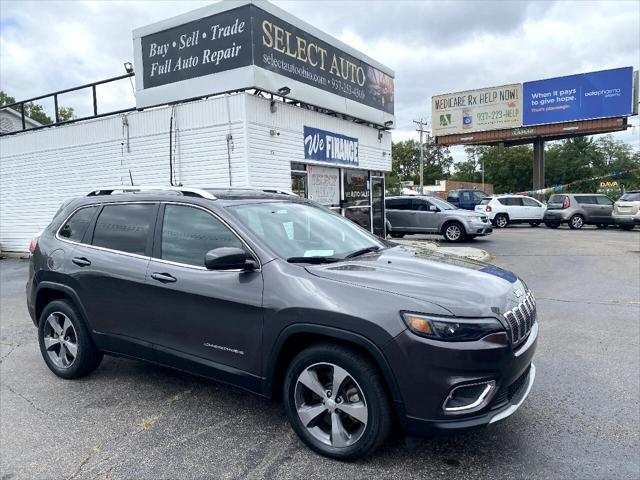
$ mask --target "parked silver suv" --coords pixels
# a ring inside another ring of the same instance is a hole
[[[625,193],[614,203],[613,218],[614,220],[619,227],[625,230],[632,230],[636,225],[640,225],[640,190],[633,190]]]
[[[601,194],[554,194],[549,199],[543,220],[546,226],[550,228],[558,228],[561,223],[567,223],[571,229],[579,229],[588,224],[595,225],[599,228],[605,228],[609,225],[615,223],[612,217],[613,201],[605,195]]]
[[[435,233],[443,235],[446,241],[457,242],[492,233],[492,226],[486,215],[469,210],[459,209],[448,202],[435,197],[398,196],[396,197],[387,197],[385,202],[386,212],[387,230],[392,237],[401,237],[405,234],[426,233]]]

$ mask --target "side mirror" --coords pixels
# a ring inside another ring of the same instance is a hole
[[[222,247],[208,251],[205,255],[205,267],[209,270],[235,270],[239,269],[246,270],[251,270],[255,269],[255,262],[247,254],[244,250],[234,247]]]

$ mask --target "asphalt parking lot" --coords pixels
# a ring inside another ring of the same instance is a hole
[[[522,276],[538,297],[541,333],[536,359],[537,379],[530,397],[512,417],[487,429],[442,437],[404,440],[396,434],[372,458],[352,464],[339,463],[316,455],[301,445],[288,425],[280,405],[221,384],[144,363],[107,357],[97,371],[82,380],[64,381],[51,374],[40,357],[35,330],[27,314],[24,296],[27,261],[0,260],[0,453],[0,479],[29,478],[94,478],[98,479],[143,478],[447,478],[639,478],[640,467],[640,231],[547,229],[524,226],[508,228],[467,244],[490,252],[493,262]]]

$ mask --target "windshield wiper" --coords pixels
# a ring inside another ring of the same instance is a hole
[[[368,253],[378,251],[382,248],[378,246],[370,246],[372,247],[368,247],[360,249],[348,254],[343,258],[351,258],[359,256]]]
[[[324,256],[311,256],[309,257],[291,257],[287,258],[287,263],[302,263],[317,264],[330,263],[337,262],[342,260],[341,258]]]

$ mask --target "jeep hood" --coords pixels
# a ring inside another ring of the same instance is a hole
[[[437,305],[460,317],[485,317],[499,315],[517,305],[527,289],[521,280],[512,273],[486,263],[470,260],[457,256],[438,253],[432,250],[402,246],[396,246],[374,253],[364,255],[337,263],[307,266],[306,270],[312,275],[344,283],[409,297]]]

